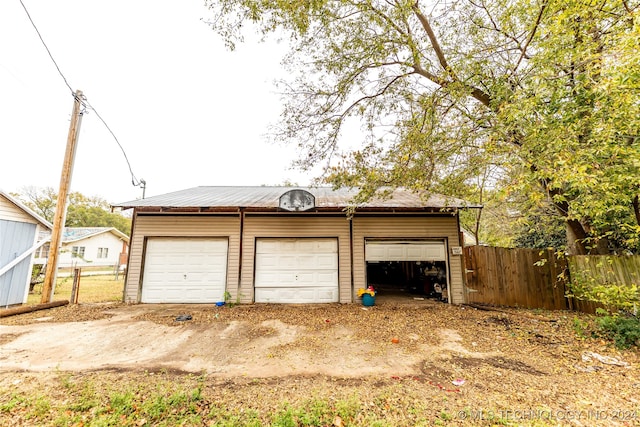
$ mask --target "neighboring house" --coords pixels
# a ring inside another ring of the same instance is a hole
[[[108,267],[115,268],[125,264],[128,250],[129,236],[112,227],[65,227],[63,231],[61,248],[58,260],[58,268]],[[34,263],[45,264],[49,254],[49,245],[47,244],[36,252]]]
[[[392,291],[404,292],[408,289],[433,292],[437,285],[444,299],[457,304],[465,302],[459,209],[476,208],[461,200],[432,195],[425,199],[413,192],[396,190],[383,200],[373,200],[358,207],[350,218],[345,212],[357,190],[320,188],[252,187],[197,187],[181,191],[114,205],[126,209],[134,208],[131,242],[125,288],[124,302],[161,303],[210,303],[228,299],[243,303],[263,302],[286,303],[350,303],[357,300],[356,290],[372,285]],[[419,282],[426,277],[433,281],[428,284]]]
[[[33,253],[45,243],[46,239],[41,240],[44,231],[51,233],[52,225],[20,202],[8,194],[0,191],[0,307],[26,303],[28,295],[31,278],[33,259]]]

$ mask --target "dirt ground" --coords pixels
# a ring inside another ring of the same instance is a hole
[[[133,376],[148,372],[169,372],[174,375],[205,374],[214,381],[226,382],[234,392],[234,399],[249,398],[255,391],[255,381],[264,381],[266,394],[277,382],[282,393],[306,387],[322,394],[323,383],[337,394],[337,380],[372,388],[407,383],[406,395],[420,392],[427,403],[430,398],[453,411],[459,408],[478,408],[523,411],[553,410],[560,414],[584,414],[557,424],[580,425],[640,425],[640,377],[637,351],[618,351],[605,341],[586,336],[590,318],[576,313],[520,310],[487,311],[426,300],[403,304],[389,303],[366,308],[359,305],[242,305],[217,307],[209,305],[140,305],[106,304],[68,306],[0,319],[0,388],[42,380],[33,373],[49,373],[128,372]],[[189,314],[192,320],[178,321],[177,317]]]
[[[2,320],[0,328],[0,369],[40,371],[54,370],[75,371],[106,369],[163,369],[228,376],[246,375],[256,377],[316,374],[355,376],[392,372],[397,375],[415,374],[416,365],[428,355],[452,350],[477,357],[486,357],[496,352],[467,351],[460,343],[463,338],[453,329],[443,328],[436,332],[419,324],[421,314],[435,309],[446,310],[446,306],[428,302],[410,307],[365,308],[358,306],[267,306],[203,307],[196,305],[104,305],[67,307]],[[175,319],[184,314],[190,315],[192,320],[180,321]]]

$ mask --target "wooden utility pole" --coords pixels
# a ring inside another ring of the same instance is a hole
[[[41,302],[43,304],[51,302],[53,295],[53,291],[56,278],[62,233],[66,218],[67,206],[67,202],[73,169],[77,143],[83,111],[81,109],[82,91],[78,90],[74,94],[74,102],[63,165],[57,202],[50,245],[49,256],[47,263],[42,293]]]

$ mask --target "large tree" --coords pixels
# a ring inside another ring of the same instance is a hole
[[[608,252],[610,236],[620,235],[629,248],[637,250],[640,230],[640,20],[638,0],[306,0],[208,0],[214,15],[211,24],[233,48],[246,27],[290,37],[291,52],[284,60],[292,78],[284,83],[285,101],[283,119],[274,135],[281,140],[296,141],[305,152],[298,165],[308,169],[320,163],[326,165],[324,180],[336,186],[360,186],[363,200],[382,187],[401,186],[459,196],[479,193],[470,189],[489,169],[501,171],[489,186],[529,197],[530,205],[550,203],[566,222],[575,253]],[[363,137],[357,146],[339,137],[351,119],[363,123]]]
[[[126,234],[129,235],[131,228],[131,219],[124,216],[119,213],[111,212],[109,203],[100,197],[89,197],[77,192],[71,192],[69,196],[65,226],[70,227],[113,227]],[[14,195],[24,203],[28,207],[48,221],[53,222],[57,204],[58,193],[51,187],[42,188],[32,187],[26,187],[21,189],[20,193]]]

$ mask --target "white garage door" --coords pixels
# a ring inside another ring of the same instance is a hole
[[[366,261],[446,261],[446,253],[444,241],[366,241],[365,255]]]
[[[142,303],[210,303],[223,301],[226,284],[227,258],[228,244],[228,239],[193,238],[148,238],[145,258],[141,299]]]
[[[338,302],[339,297],[338,288],[338,248],[337,239],[257,239],[256,243],[255,272],[255,302],[298,303],[317,303]]]

